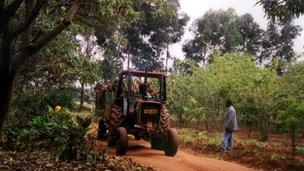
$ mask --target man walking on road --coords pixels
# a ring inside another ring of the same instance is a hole
[[[234,131],[238,130],[238,126],[236,112],[235,108],[234,108],[231,100],[227,100],[226,102],[226,106],[228,109],[225,118],[223,128],[224,126],[224,130],[223,139],[221,145],[221,150],[223,151],[230,150],[228,151],[232,150],[233,146],[233,144],[232,135]]]

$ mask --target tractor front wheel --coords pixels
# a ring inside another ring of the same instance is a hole
[[[128,138],[126,129],[123,127],[118,127],[117,129],[116,142],[115,144],[116,152],[118,155],[122,155],[126,154],[128,146]]]
[[[174,130],[170,128],[167,131],[167,135],[166,140],[164,146],[164,151],[167,156],[172,156],[176,155],[176,154],[178,150],[178,136],[176,130]]]

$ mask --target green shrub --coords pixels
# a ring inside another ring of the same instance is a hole
[[[17,99],[13,105],[11,110],[11,114],[12,113],[16,114],[16,117],[21,117],[19,116],[24,115],[28,117],[32,117],[38,115],[42,114],[40,113],[45,113],[48,109],[47,97],[45,95],[41,94],[34,94],[36,95],[28,96],[24,97],[24,98],[19,100]]]
[[[68,87],[66,88],[54,89],[50,92],[47,94],[37,93],[33,95],[29,95],[27,94],[18,99],[15,100],[11,110],[11,114],[12,113],[16,114],[17,117],[20,117],[20,115],[24,115],[30,118],[35,116],[40,115],[48,111],[49,107],[54,108],[57,106],[60,106],[64,108],[67,108],[72,109],[74,100],[76,99],[77,95],[77,91],[78,90],[73,87]]]
[[[73,108],[73,103],[75,99],[76,99],[78,94],[78,90],[74,87],[67,87],[65,88],[55,89],[48,94],[47,97],[47,101],[49,105],[53,107],[58,106],[59,106],[71,109]]]
[[[220,129],[222,125],[222,121],[225,115],[225,100],[229,99],[233,101],[237,111],[239,123],[245,123],[250,127],[257,126],[261,132],[262,138],[266,140],[276,115],[274,96],[280,88],[278,78],[275,71],[269,68],[261,68],[255,65],[254,61],[252,61],[252,56],[242,53],[229,53],[221,55],[214,56],[214,62],[203,67],[191,64],[192,75],[185,75],[177,73],[173,73],[170,77],[169,87],[168,105],[172,112],[177,115],[178,123],[203,123],[207,131],[212,126]]]
[[[23,128],[19,129],[17,125],[12,124],[4,130],[6,141],[6,147],[15,150],[28,150],[37,148],[50,150],[52,152],[60,159],[66,160],[66,159],[70,160],[79,157],[86,157],[84,154],[88,151],[88,147],[85,142],[86,142],[84,137],[87,130],[76,124],[73,120],[72,115],[70,115],[68,111],[62,110],[61,112],[57,113],[51,110],[45,114],[34,117]],[[81,152],[81,154],[78,153]]]

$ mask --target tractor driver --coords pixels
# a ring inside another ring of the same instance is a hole
[[[141,85],[140,83],[139,90],[139,91],[142,96],[142,98],[151,98],[151,95],[148,91],[148,84],[146,84],[142,83]]]

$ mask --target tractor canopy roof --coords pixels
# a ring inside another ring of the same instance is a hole
[[[143,77],[146,75],[146,72],[144,71],[139,71],[129,70],[125,70],[121,72],[120,75],[129,75]],[[147,72],[147,78],[148,77],[153,77],[157,78],[161,77],[165,77],[167,76],[163,73],[157,72]]]

